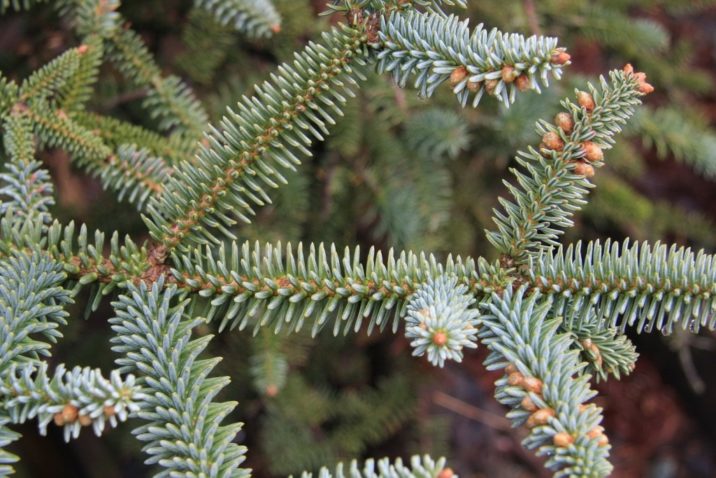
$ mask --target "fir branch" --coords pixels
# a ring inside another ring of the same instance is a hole
[[[377,53],[379,71],[392,73],[394,80],[401,86],[405,86],[410,76],[416,76],[415,86],[423,96],[432,96],[437,87],[448,80],[461,105],[465,106],[473,94],[472,106],[476,108],[485,92],[498,98],[507,106],[515,100],[517,92],[531,89],[540,90],[540,82],[547,87],[550,74],[557,79],[561,78],[562,67],[569,63],[569,55],[557,46],[557,39],[534,36],[526,38],[518,34],[505,34],[494,29],[488,32],[481,24],[471,33],[467,20],[461,21],[453,15],[447,17],[438,13],[421,13],[413,11],[404,14],[394,13],[387,18],[381,17],[380,40]]]
[[[164,289],[162,278],[149,289],[144,282],[139,286],[129,285],[126,295],[121,295],[114,305],[117,316],[109,320],[115,333],[113,350],[121,354],[117,361],[123,372],[137,371],[141,374],[140,383],[149,388],[138,416],[149,423],[133,431],[139,439],[147,443],[143,450],[151,456],[146,462],[158,464],[165,468],[156,476],[216,476],[249,477],[249,471],[238,467],[244,461],[245,447],[232,443],[242,424],[219,425],[235,406],[235,402],[211,402],[229,382],[228,377],[206,378],[220,359],[197,359],[208,343],[212,336],[191,340],[192,328],[202,323],[204,319],[185,318],[184,313],[185,303],[171,305],[177,290],[170,288]]]
[[[129,82],[137,87],[151,88],[144,102],[144,106],[149,109],[152,117],[158,120],[160,130],[174,130],[193,139],[198,138],[209,121],[206,113],[189,88],[174,76],[163,77],[151,54],[138,35],[129,29],[119,28],[109,37],[108,50],[109,57]]]
[[[672,155],[678,160],[690,165],[699,173],[711,179],[716,178],[716,133],[702,122],[696,121],[686,117],[682,112],[674,108],[660,108],[656,109],[641,109],[635,117],[630,130],[641,137],[645,147],[654,147],[659,157],[663,159],[668,155]]]
[[[193,161],[193,157],[196,147],[196,142],[174,135],[166,138],[152,131],[112,117],[97,114],[84,111],[69,115],[73,121],[84,128],[97,134],[107,146],[115,150],[121,145],[132,145],[149,151],[151,155],[161,157],[170,165],[176,164],[187,161]]]
[[[442,458],[436,461],[426,455],[421,457],[416,455],[411,458],[409,464],[404,464],[400,458],[391,463],[390,459],[386,458],[376,461],[367,459],[362,469],[358,466],[358,462],[354,460],[347,466],[340,462],[333,471],[324,467],[317,473],[317,478],[433,478],[443,476],[442,471],[450,470],[449,476],[458,478],[449,468],[445,468],[446,460]],[[313,474],[305,471],[300,478],[312,478]]]
[[[36,252],[32,253],[17,252],[5,257],[0,258],[0,381],[17,364],[34,364],[39,362],[39,356],[49,356],[49,342],[54,342],[62,335],[57,329],[58,325],[66,323],[67,314],[62,307],[71,302],[70,293],[61,286],[65,278],[59,264]],[[10,443],[18,439],[20,435],[9,430],[6,426],[11,420],[7,415],[7,409],[3,406],[0,412],[0,475],[4,476],[14,471],[11,465],[18,458],[2,449]]]
[[[76,75],[80,64],[80,58],[85,54],[85,50],[78,47],[67,51],[37,70],[24,81],[20,88],[18,102],[23,103],[31,103],[37,100],[44,101],[49,101],[53,96],[58,94],[68,81]]]
[[[4,77],[0,70],[0,118],[5,116],[17,102],[18,98],[18,92],[19,88],[16,83]]]
[[[597,380],[606,380],[610,374],[619,380],[622,375],[628,375],[634,370],[638,356],[634,345],[627,336],[621,333],[615,328],[605,328],[601,322],[597,320],[593,309],[589,308],[587,314],[571,312],[571,315],[564,318],[561,327],[574,335],[576,349],[580,350],[582,360],[587,363],[586,373],[596,376]]]
[[[63,427],[65,441],[78,437],[82,427],[91,426],[98,437],[108,425],[113,428],[120,422],[126,421],[129,414],[139,410],[138,401],[144,398],[132,375],[122,378],[117,371],[113,371],[109,379],[103,377],[99,369],[75,367],[71,370],[66,370],[64,364],[57,365],[53,377],[48,376],[48,364],[43,362],[38,366],[34,364],[26,364],[12,367],[0,377],[0,400],[4,411],[12,423],[19,424],[37,417],[40,434],[45,436],[49,422]]]
[[[586,178],[594,175],[594,166],[602,166],[603,151],[611,147],[620,128],[633,113],[646,84],[634,73],[616,70],[609,73],[611,84],[601,77],[600,90],[589,84],[589,92],[577,92],[578,104],[564,98],[562,105],[567,111],[556,115],[554,125],[541,119],[537,124],[537,131],[543,138],[539,150],[530,147],[527,152],[518,152],[517,161],[524,170],[512,169],[517,179],[517,185],[505,183],[514,200],[499,199],[503,210],[495,209],[493,219],[497,226],[497,231],[487,231],[487,238],[511,263],[524,264],[530,255],[546,245],[556,245],[563,229],[572,226],[571,216],[585,204],[585,197],[591,184]]]
[[[313,318],[312,334],[317,334],[333,318],[333,334],[360,329],[364,320],[370,319],[368,331],[376,327],[382,330],[392,320],[392,331],[397,331],[399,320],[406,312],[407,299],[432,276],[453,275],[458,278],[458,284],[465,285],[469,293],[479,298],[503,287],[508,279],[483,259],[475,260],[449,257],[445,264],[439,264],[434,257],[403,252],[396,256],[391,249],[384,260],[382,253],[371,248],[365,261],[361,261],[360,249],[338,253],[332,244],[328,251],[322,246],[310,245],[308,255],[304,254],[301,243],[295,250],[289,243],[285,250],[280,245],[266,244],[263,251],[258,245],[232,243],[229,249],[223,246],[216,252],[195,250],[192,254],[182,253],[172,256],[175,267],[172,272],[179,288],[196,293],[212,302],[208,317],[222,317],[221,328],[228,326],[243,329],[252,322],[255,332],[261,327],[273,327],[277,330],[299,331],[307,319]]]
[[[92,130],[85,129],[60,110],[54,111],[42,102],[32,106],[23,112],[34,123],[36,132],[46,146],[60,148],[68,152],[75,163],[93,175],[101,179],[105,187],[116,192],[120,200],[126,196],[141,209],[150,196],[162,194],[163,184],[171,173],[170,169],[161,158],[150,156],[146,151],[140,150],[130,145],[119,145],[116,155]]]
[[[405,140],[409,148],[425,158],[437,161],[441,158],[454,158],[468,147],[470,139],[468,128],[465,119],[454,112],[446,109],[431,108],[414,115],[405,124]]]
[[[525,288],[514,292],[510,286],[502,295],[494,294],[479,322],[481,342],[492,351],[484,363],[489,370],[505,368],[505,375],[496,382],[496,399],[511,408],[507,415],[515,426],[526,426],[531,432],[522,442],[527,449],[538,449],[537,454],[547,456],[546,467],[554,471],[554,477],[605,477],[611,472],[613,466],[607,461],[609,444],[599,425],[602,417],[600,408],[586,402],[597,394],[589,386],[589,375],[582,374],[585,364],[579,362],[578,351],[569,349],[572,343],[569,334],[557,333],[561,320],[550,317],[551,299],[535,293],[525,298]]]
[[[688,248],[646,243],[630,245],[628,240],[621,244],[607,240],[603,244],[598,241],[588,243],[583,255],[581,243],[542,252],[530,260],[529,279],[534,289],[555,296],[553,308],[555,314],[567,316],[582,313],[594,306],[597,320],[609,327],[617,327],[623,332],[627,326],[635,326],[638,332],[649,331],[655,328],[667,335],[677,326],[696,332],[702,327],[716,328],[716,258],[701,251],[694,253]]]
[[[127,236],[122,244],[116,231],[111,237],[108,247],[105,247],[105,234],[97,230],[91,237],[85,225],[76,228],[73,222],[65,226],[56,221],[49,226],[29,221],[19,222],[7,217],[0,220],[0,258],[13,257],[18,254],[32,253],[38,246],[42,248],[41,254],[49,260],[56,261],[64,271],[68,280],[65,285],[73,288],[73,295],[82,287],[91,287],[87,311],[95,310],[101,298],[127,282],[138,282],[142,280],[155,280],[167,269],[157,265],[159,259],[144,247],[139,247]]]
[[[54,204],[53,193],[53,187],[49,174],[34,157],[34,140],[30,123],[24,116],[15,114],[8,116],[4,124],[5,134],[3,138],[5,149],[11,160],[5,164],[6,173],[0,173],[0,198],[5,197],[10,201],[0,200],[0,215],[5,216],[9,213],[13,216],[24,221],[39,221],[43,223],[49,222],[51,216],[47,210]]]
[[[281,30],[281,18],[271,0],[194,0],[195,7],[203,9],[211,13],[218,22],[224,25],[231,25],[238,31],[252,37],[268,37]]]
[[[19,457],[5,450],[7,446],[21,438],[21,434],[11,431],[6,425],[10,423],[10,420],[6,417],[0,414],[0,476],[6,476],[14,473],[14,469],[11,464],[19,461]]]
[[[14,10],[17,11],[30,9],[32,7],[37,4],[45,3],[48,0],[0,0],[0,14],[3,14],[10,10]]]
[[[103,42],[101,37],[97,35],[92,35],[84,39],[84,43],[77,50],[83,52],[79,59],[77,70],[70,76],[66,80],[58,92],[59,101],[58,108],[67,113],[71,113],[82,110],[92,95],[99,73],[99,69],[101,65],[104,51]]]
[[[16,252],[0,260],[0,376],[13,364],[25,362],[36,362],[40,356],[48,356],[50,345],[46,342],[54,342],[62,335],[57,329],[59,325],[65,325],[67,313],[63,310],[63,306],[71,302],[70,293],[62,287],[65,276],[62,272],[60,264],[37,252],[32,253]]]
[[[278,188],[277,182],[286,182],[279,168],[293,169],[301,162],[292,149],[308,157],[313,139],[322,140],[327,133],[326,124],[334,124],[333,116],[341,114],[340,106],[346,102],[344,95],[353,95],[350,89],[362,75],[358,69],[364,62],[366,36],[363,30],[339,26],[323,36],[322,44],[310,43],[291,65],[284,64],[270,81],[256,88],[256,97],[243,99],[236,112],[229,109],[221,124],[221,130],[213,129],[206,134],[207,146],[201,146],[197,164],[182,164],[167,184],[166,193],[150,204],[151,219],[147,221],[151,235],[169,250],[194,243],[217,242],[213,230],[218,229],[223,235],[234,237],[228,228],[236,224],[236,217],[248,222],[254,206],[271,202],[264,188]]]
[[[462,362],[463,348],[476,348],[477,321],[478,311],[469,307],[476,302],[474,297],[466,294],[467,288],[464,284],[457,287],[457,277],[440,276],[434,279],[431,278],[415,292],[408,302],[406,324],[406,338],[412,339],[413,356],[423,356],[427,351],[428,359],[433,365],[443,367],[446,359]]]
[[[138,209],[142,210],[145,204],[152,196],[161,194],[164,188],[164,184],[170,176],[171,170],[160,157],[151,156],[147,150],[137,148],[133,145],[120,145],[115,156],[111,156],[107,162],[107,166],[98,172],[105,189],[115,190],[120,201],[126,196],[130,203],[135,203]]]
[[[56,2],[56,6],[62,16],[70,22],[77,33],[83,37],[98,35],[102,38],[108,38],[119,28],[122,21],[121,15],[116,12],[120,4],[120,0],[61,0]]]
[[[252,353],[249,362],[249,370],[252,377],[253,384],[257,392],[268,397],[275,397],[283,388],[286,382],[289,370],[289,364],[285,354],[279,349],[282,342],[280,336],[264,330],[260,337],[255,341]]]

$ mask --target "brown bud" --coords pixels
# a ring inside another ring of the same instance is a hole
[[[585,141],[582,145],[583,150],[585,159],[591,162],[601,161],[605,158],[602,150],[598,145],[593,142],[589,141]]]
[[[501,73],[502,80],[506,83],[512,83],[519,76],[519,72],[512,66],[507,65],[502,68]]]
[[[567,134],[571,133],[574,126],[574,121],[572,115],[566,112],[561,112],[556,115],[554,120],[555,124]]]
[[[438,331],[433,334],[432,339],[433,344],[434,344],[440,347],[444,346],[447,342],[448,341],[448,337],[446,333],[442,331]]]
[[[632,74],[634,73],[634,69],[632,65],[628,63],[624,66],[623,71],[627,74]]]
[[[265,394],[269,397],[276,397],[279,391],[278,386],[274,384],[271,384],[267,386],[265,390]]]
[[[543,382],[537,378],[533,377],[525,377],[523,381],[523,387],[526,391],[531,392],[538,394],[542,393]]]
[[[65,422],[65,421],[61,412],[59,412],[54,414],[53,419],[56,426],[60,427],[64,426]]]
[[[491,95],[493,95],[499,83],[499,81],[495,79],[491,79],[493,80],[486,80],[485,83],[485,88],[487,93]]]
[[[609,445],[609,441],[607,436],[602,434],[597,439],[597,444],[601,447],[605,447]]]
[[[551,131],[544,134],[542,138],[542,142],[546,147],[548,149],[559,151],[563,149],[564,143],[559,134]]]
[[[638,91],[643,94],[649,94],[653,92],[654,91],[654,87],[650,84],[645,82],[643,82],[639,84]]]
[[[85,44],[83,44],[79,46],[78,45],[77,50],[78,54],[83,55],[89,50],[89,46]]]
[[[596,427],[591,430],[587,433],[587,437],[590,439],[594,439],[599,437],[603,435],[604,428],[602,426],[598,425]]]
[[[69,423],[73,422],[77,419],[78,413],[78,408],[72,404],[68,404],[64,406],[64,407],[61,413],[62,414],[62,418],[65,423]]]
[[[271,29],[273,33],[279,33],[281,30],[281,25],[277,23],[271,26]]]
[[[105,417],[110,417],[115,415],[116,413],[114,406],[109,405],[111,406],[104,406],[103,409],[103,413]]]
[[[510,363],[505,367],[505,369],[504,370],[507,375],[508,373],[508,375],[518,371],[516,366],[514,364]]]
[[[595,173],[594,167],[587,163],[583,161],[575,161],[574,173],[589,178],[594,177]]]
[[[571,57],[565,50],[564,48],[557,48],[553,53],[550,60],[552,64],[560,65],[564,65],[570,61]]]
[[[533,412],[537,410],[537,406],[536,405],[529,395],[525,395],[520,404],[523,409],[530,412]]]
[[[88,426],[92,424],[92,420],[89,416],[85,415],[79,415],[79,422],[81,426]]]
[[[449,81],[451,86],[455,86],[461,82],[468,76],[468,72],[465,66],[459,66],[453,70],[450,75]]]
[[[517,386],[522,385],[524,378],[524,377],[521,373],[517,372],[512,372],[514,373],[509,374],[507,378],[507,381],[509,385],[513,386]]]
[[[467,83],[467,88],[470,92],[475,93],[479,91],[481,87],[481,82],[469,81]]]
[[[588,93],[580,90],[577,94],[577,101],[580,106],[584,108],[589,112],[593,111],[596,105],[592,95]]]
[[[529,428],[533,428],[536,426],[544,425],[548,423],[550,417],[555,417],[555,411],[550,408],[543,408],[536,411],[530,415],[527,421],[526,426]]]
[[[639,83],[642,83],[646,81],[646,74],[642,72],[638,72],[634,73],[634,76]]]
[[[553,438],[553,442],[555,446],[560,447],[567,447],[574,442],[574,437],[566,432],[560,432],[555,434]]]
[[[65,111],[61,109],[57,109],[56,112],[56,116],[62,120],[67,120],[68,118],[68,116]]]
[[[453,470],[452,469],[448,467],[449,468],[445,468],[439,472],[437,478],[453,478],[454,474]]]
[[[528,76],[524,74],[523,74],[516,78],[515,83],[519,91],[525,91],[531,89],[531,82]]]

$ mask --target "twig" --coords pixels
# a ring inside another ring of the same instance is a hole
[[[505,418],[476,407],[456,398],[439,391],[436,391],[433,396],[433,402],[438,405],[465,417],[482,423],[492,428],[503,431],[513,431],[509,421]]]

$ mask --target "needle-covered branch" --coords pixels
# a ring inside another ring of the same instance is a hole
[[[501,208],[493,211],[497,230],[487,231],[487,238],[507,259],[507,263],[525,264],[530,256],[545,246],[556,245],[564,229],[572,226],[571,216],[582,207],[591,184],[587,178],[594,176],[594,167],[603,166],[604,151],[613,145],[614,137],[632,114],[642,95],[650,91],[651,86],[644,82],[643,73],[634,73],[629,65],[624,71],[616,70],[609,73],[610,82],[600,77],[599,88],[588,85],[589,92],[577,91],[577,104],[566,98],[561,102],[565,110],[556,116],[553,123],[541,120],[537,124],[537,131],[543,139],[538,149],[530,147],[527,152],[518,152],[517,161],[521,169],[512,169],[518,184],[505,183],[513,199],[500,199]]]
[[[599,241],[573,245],[543,251],[531,260],[528,272],[533,289],[555,296],[554,314],[586,313],[592,306],[596,309],[596,319],[610,327],[617,327],[623,331],[628,327],[636,327],[638,332],[656,329],[668,335],[676,327],[697,332],[701,327],[716,328],[716,259],[714,255],[673,245],[640,243],[618,242],[608,240],[603,243]]]
[[[314,140],[322,140],[328,133],[327,125],[334,124],[334,117],[342,115],[341,107],[352,93],[351,89],[363,76],[360,71],[366,56],[366,34],[364,25],[351,28],[342,25],[323,35],[321,43],[310,43],[292,64],[283,64],[270,80],[257,87],[253,98],[243,98],[236,110],[228,109],[218,128],[212,128],[206,135],[206,145],[201,147],[197,161],[180,165],[166,186],[166,194],[150,204],[151,218],[147,222],[151,235],[168,250],[208,242],[217,243],[216,230],[225,236],[234,237],[229,229],[240,220],[247,222],[254,213],[254,208],[271,202],[266,190],[287,182],[280,170],[295,168],[300,162],[299,157],[311,155],[309,148]]]
[[[481,25],[471,32],[467,20],[462,21],[455,17],[433,12],[423,13],[411,11],[407,13],[393,13],[388,17],[381,17],[380,40],[377,54],[379,71],[390,72],[399,86],[405,86],[409,78],[415,77],[414,85],[423,96],[431,96],[440,84],[448,82],[464,107],[472,97],[472,106],[476,108],[485,93],[497,97],[507,106],[514,102],[518,91],[540,90],[540,85],[548,86],[550,76],[559,79],[564,65],[569,64],[569,55],[559,47],[556,38],[534,36],[527,38],[518,34],[503,33],[495,29],[488,31]]]
[[[551,298],[535,294],[525,297],[525,288],[514,291],[510,287],[502,295],[494,294],[479,322],[481,341],[492,351],[484,363],[488,369],[505,369],[505,375],[497,381],[496,398],[511,409],[507,416],[515,425],[526,427],[531,431],[523,443],[528,449],[536,449],[538,454],[548,457],[545,466],[555,472],[554,477],[606,477],[613,468],[608,460],[609,443],[600,424],[602,416],[600,407],[586,403],[597,394],[589,386],[590,375],[581,374],[586,364],[580,361],[578,351],[573,349],[571,334],[559,333],[561,319],[550,315]]]

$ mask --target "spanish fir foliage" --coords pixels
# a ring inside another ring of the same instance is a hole
[[[506,183],[513,198],[512,202],[501,198],[502,210],[495,210],[494,220],[498,229],[487,233],[488,240],[502,253],[518,264],[526,262],[530,256],[546,245],[558,245],[557,239],[572,222],[571,218],[586,202],[585,197],[592,186],[588,179],[594,175],[595,167],[603,167],[604,151],[613,145],[614,137],[632,114],[648,84],[628,70],[610,72],[610,83],[602,76],[599,89],[589,83],[587,91],[576,91],[577,102],[566,99],[561,103],[566,111],[558,113],[554,123],[540,120],[536,130],[543,140],[538,148],[530,147],[527,152],[519,152],[516,159],[522,169],[512,169],[518,184]]]
[[[422,356],[427,352],[428,360],[434,365],[443,367],[446,359],[462,362],[463,348],[476,348],[477,321],[478,311],[470,306],[474,304],[475,298],[467,294],[467,285],[457,286],[457,279],[442,276],[435,279],[429,279],[427,283],[415,292],[408,303],[406,319],[406,337],[412,339],[411,345],[414,349],[413,355]]]
[[[383,45],[377,56],[379,71],[390,72],[397,83],[404,86],[413,75],[414,85],[423,96],[431,96],[442,83],[448,81],[463,107],[469,102],[476,108],[485,93],[495,96],[507,105],[514,102],[518,91],[533,89],[539,90],[541,84],[547,87],[550,75],[560,79],[562,67],[569,62],[569,55],[558,48],[557,39],[535,36],[527,38],[518,34],[505,34],[495,29],[488,31],[481,25],[471,32],[467,20],[461,21],[458,17],[412,11],[408,13],[394,13],[381,20],[380,37]]]
[[[330,2],[328,11],[342,19],[251,91],[214,126],[187,82],[164,73],[139,35],[127,26],[115,0],[66,0],[56,5],[82,42],[18,83],[0,74],[0,113],[3,163],[0,188],[0,475],[10,474],[16,457],[1,448],[20,438],[10,426],[36,418],[41,432],[58,425],[69,440],[90,425],[97,434],[132,416],[144,422],[135,432],[158,476],[249,476],[243,465],[246,449],[235,441],[242,424],[228,420],[237,402],[216,400],[219,393],[232,391],[227,377],[209,376],[221,359],[200,357],[211,341],[210,326],[228,334],[249,328],[259,337],[246,369],[268,410],[267,426],[292,446],[273,449],[271,459],[295,458],[303,430],[344,416],[353,428],[331,422],[332,436],[343,448],[309,444],[307,466],[317,470],[319,460],[338,461],[340,450],[359,456],[406,421],[414,396],[404,376],[381,382],[371,395],[340,397],[349,407],[329,413],[327,399],[295,375],[280,332],[309,331],[314,337],[328,327],[334,335],[402,329],[416,354],[441,367],[481,342],[489,351],[486,367],[504,371],[495,391],[513,425],[528,429],[523,445],[543,456],[556,477],[609,475],[609,445],[590,381],[621,377],[634,370],[637,353],[624,332],[716,329],[716,268],[712,254],[658,244],[607,241],[562,247],[557,240],[586,201],[594,174],[651,84],[629,65],[575,92],[554,118],[536,123],[541,144],[517,155],[516,184],[506,183],[512,199],[501,199],[487,238],[497,248],[498,260],[370,248],[365,255],[360,249],[320,243],[293,244],[237,242],[259,207],[273,203],[269,192],[291,180],[301,193],[308,173],[295,171],[333,131],[337,159],[374,155],[374,162],[350,163],[352,188],[367,188],[377,199],[378,235],[401,245],[449,227],[451,168],[474,138],[462,115],[439,107],[408,116],[414,97],[399,90],[410,82],[421,96],[456,96],[461,104],[477,106],[486,93],[506,106],[522,99],[521,91],[541,89],[561,76],[571,57],[555,38],[504,33],[481,25],[474,29],[447,10],[467,3],[459,0],[345,0]],[[41,160],[48,149],[58,150],[112,192],[143,210],[150,238],[143,242],[53,219],[53,186]],[[97,309],[104,296],[113,299],[112,348],[119,356],[110,373],[84,367],[47,366],[49,352],[69,314],[63,308],[86,289],[88,313]],[[194,13],[255,38],[278,33],[282,0],[196,0]],[[407,462],[386,459],[320,469],[319,477],[450,478],[456,476],[443,459],[415,456]],[[144,126],[90,109],[107,60],[123,75],[147,114]],[[635,121],[646,144],[688,159],[707,176],[712,170],[707,141],[680,143],[684,130],[665,138],[643,114]],[[321,412],[315,421],[298,419],[284,408],[301,399]],[[333,218],[346,219],[349,209],[363,207],[349,187]],[[233,52],[214,52],[202,83],[220,69]],[[310,208],[289,189],[280,201],[306,215]],[[4,0],[0,11],[28,8],[37,2]],[[367,79],[366,105],[347,101]],[[400,216],[421,200],[429,203],[400,225]],[[365,112],[375,123],[353,127]],[[673,112],[659,110],[657,117],[676,122]],[[330,177],[330,164],[320,164],[320,173]],[[354,419],[375,410],[364,423]]]
[[[387,458],[376,461],[371,459],[366,461],[361,468],[356,460],[353,461],[347,466],[342,463],[338,464],[334,469],[323,468],[315,475],[319,478],[426,478],[438,476],[445,466],[445,460],[443,459],[436,461],[427,456],[422,457],[414,456],[408,464],[404,464],[402,460],[398,459],[393,463]],[[306,472],[301,475],[301,478],[312,478],[314,474]]]
[[[164,290],[162,278],[149,290],[145,284],[129,287],[126,295],[121,295],[115,307],[118,316],[110,321],[117,336],[114,340],[113,350],[123,356],[117,360],[120,370],[137,372],[142,377],[141,381],[149,390],[138,414],[147,424],[135,430],[137,437],[148,444],[143,449],[151,456],[146,462],[160,464],[164,469],[158,476],[247,476],[249,472],[238,467],[244,459],[245,448],[232,442],[241,424],[221,425],[222,420],[237,406],[235,402],[212,403],[213,399],[228,382],[228,377],[207,377],[220,359],[197,359],[212,336],[191,340],[192,329],[202,322],[203,318],[186,318],[184,312],[184,303],[171,304],[176,291],[173,287]]]
[[[195,0],[195,6],[211,13],[219,23],[233,26],[236,30],[255,37],[269,36],[280,31],[281,19],[275,7],[270,0]]]

